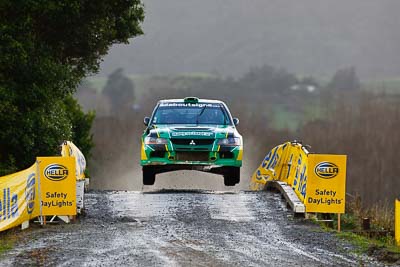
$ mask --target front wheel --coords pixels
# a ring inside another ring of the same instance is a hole
[[[143,184],[146,185],[154,185],[155,181],[155,179],[156,173],[150,167],[146,167],[144,166],[142,170],[143,174]]]
[[[224,182],[225,186],[233,186],[239,183],[240,181],[240,168],[238,167],[231,167],[227,169],[223,176],[224,176]]]

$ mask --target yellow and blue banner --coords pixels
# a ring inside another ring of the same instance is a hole
[[[251,189],[256,190],[261,189],[269,181],[276,180],[287,183],[293,190],[301,201],[305,204],[306,212],[337,213],[344,213],[345,209],[346,162],[346,155],[332,155],[310,154],[307,150],[301,143],[295,141],[284,143],[273,148],[267,155],[259,167],[254,173],[251,180]]]
[[[28,169],[6,176],[0,177],[0,231],[6,230],[20,225],[24,222],[39,216],[40,212],[37,174],[37,165],[35,164]]]
[[[273,148],[267,155],[259,167],[254,173],[252,177],[251,186],[252,190],[260,189],[261,186],[272,180],[277,180],[285,182],[291,186],[301,200],[304,201],[306,192],[307,172],[307,157],[308,151],[303,147],[301,143],[295,142],[287,142]]]
[[[53,215],[76,215],[77,211],[76,190],[76,185],[77,181],[85,179],[84,173],[86,166],[86,161],[82,153],[72,142],[67,141],[62,144],[62,157],[38,157],[36,163],[27,169],[7,176],[0,177],[0,232],[17,226],[38,216]]]
[[[81,180],[85,179],[86,160],[82,152],[70,141],[64,141],[62,145],[61,155],[64,157],[74,157],[76,161],[76,178],[77,180]]]
[[[253,173],[252,180],[252,186],[256,189],[260,184],[265,185],[268,181],[275,180],[279,180],[282,171],[284,167],[283,164],[285,160],[290,143],[288,141],[287,143],[274,147],[266,156],[257,170]]]
[[[395,239],[398,247],[399,246],[400,248],[400,196],[395,202]]]
[[[296,194],[303,203],[306,195],[307,182],[308,168],[308,152],[302,144],[298,143],[293,143],[295,144],[291,144],[290,156],[288,158],[287,164],[289,167],[286,180],[282,180],[288,183],[293,189]]]

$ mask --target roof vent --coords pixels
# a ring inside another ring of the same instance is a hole
[[[184,102],[187,103],[197,103],[199,102],[199,98],[195,97],[186,97],[185,99],[184,97]]]

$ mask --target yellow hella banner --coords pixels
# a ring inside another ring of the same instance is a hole
[[[70,141],[65,141],[62,145],[61,155],[64,157],[74,157],[76,161],[76,179],[79,180],[85,179],[85,174],[84,174],[86,167],[86,161],[84,156],[82,152]]]
[[[257,170],[253,173],[252,178],[252,184],[254,191],[258,186],[260,184],[265,185],[269,181],[278,179],[282,166],[283,159],[286,147],[288,143],[284,143],[286,144],[279,145],[273,148],[266,156]]]
[[[335,155],[313,154],[308,154],[308,169],[306,193],[306,197],[304,203],[306,207],[306,212],[325,213],[345,213],[345,196],[346,192],[345,188],[346,182],[346,155]]]
[[[40,187],[42,215],[76,215],[76,194],[75,157],[38,157],[37,159],[39,163]]]
[[[15,227],[20,225],[24,222],[39,216],[40,212],[38,197],[38,181],[36,175],[36,171],[37,165],[35,164],[28,169],[6,176],[0,177],[0,231]]]
[[[395,237],[397,245],[398,246],[400,246],[400,198],[395,201]]]
[[[252,177],[251,188],[254,190],[260,189],[261,185],[265,185],[268,181],[277,180],[285,182],[291,186],[302,202],[304,199],[306,194],[307,174],[307,167],[308,157],[307,159],[308,152],[301,143],[295,142],[287,142],[277,146],[268,153],[259,167],[254,173]]]

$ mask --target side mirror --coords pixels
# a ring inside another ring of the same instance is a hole
[[[233,122],[235,126],[239,124],[239,119],[237,118],[233,118]]]
[[[144,121],[144,125],[147,126],[149,125],[150,119],[149,117],[145,117],[143,123]]]

